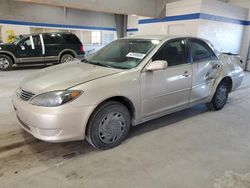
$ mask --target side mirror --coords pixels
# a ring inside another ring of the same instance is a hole
[[[156,60],[158,61],[154,61],[150,63],[149,64],[146,68],[147,71],[153,71],[164,70],[166,69],[168,65],[167,61],[161,60]]]
[[[25,50],[25,48],[22,44],[20,47],[21,47],[21,50]]]

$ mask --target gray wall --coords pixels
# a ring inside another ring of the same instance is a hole
[[[0,20],[13,20],[22,21],[59,24],[73,25],[86,26],[109,27],[114,28],[116,27],[114,14],[105,13],[101,13],[90,11],[81,10],[73,9],[67,9],[66,16],[63,8],[61,7],[43,5],[35,4],[24,3],[11,0],[0,0]]]
[[[143,16],[150,16],[155,17],[159,15],[158,13],[157,4],[159,0],[17,0],[20,1],[24,1],[37,3],[53,5],[58,6],[76,8],[86,10],[92,10],[102,12],[106,12],[120,14],[135,14]]]

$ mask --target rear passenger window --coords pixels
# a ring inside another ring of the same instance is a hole
[[[208,45],[205,45],[207,44],[203,42],[198,40],[190,40],[191,50],[192,55],[193,59],[193,63],[194,62],[210,61],[211,59],[210,52],[211,50]]]
[[[47,34],[43,35],[43,39],[45,44],[61,44],[62,43],[61,39],[61,35],[60,34],[56,34],[52,33],[51,34]]]
[[[68,44],[79,44],[80,42],[79,38],[72,34],[67,34],[63,36],[65,40]]]
[[[168,66],[175,66],[188,63],[186,56],[186,41],[181,39],[180,39],[168,42],[167,43],[167,44],[160,49],[155,55],[152,60],[154,61],[159,60],[164,60],[168,62]]]

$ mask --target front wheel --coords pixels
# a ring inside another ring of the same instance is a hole
[[[62,63],[66,63],[70,62],[75,58],[70,54],[66,54],[62,56],[60,60],[61,65]]]
[[[118,102],[114,101],[109,101],[100,106],[93,114],[90,119],[87,130],[86,138],[89,143],[96,148],[99,149],[105,150],[106,149],[110,149],[114,147],[119,145],[126,137],[127,136],[130,129],[131,118],[128,109],[122,104]]]
[[[12,59],[8,56],[1,54],[0,57],[0,70],[7,71],[11,69],[13,64],[13,63]]]
[[[215,94],[211,102],[209,103],[208,104],[209,109],[219,111],[217,110],[221,110],[224,107],[226,103],[228,98],[229,92],[228,84],[225,82],[221,82],[218,86],[216,90]]]

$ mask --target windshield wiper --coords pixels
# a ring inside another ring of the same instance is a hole
[[[100,63],[101,62],[92,62],[93,65],[104,66],[102,67],[114,68],[112,66]]]
[[[96,62],[90,61],[86,59],[82,59],[81,62],[85,62],[89,64],[101,66],[110,68],[123,69],[128,69],[130,68],[117,66],[111,65],[103,64],[99,62]]]
[[[81,62],[85,62],[93,65],[104,66],[102,67],[114,68],[112,66],[100,63],[101,62],[93,62],[86,59],[82,59]]]
[[[117,66],[112,66],[113,68],[122,69],[129,69],[131,68]]]

